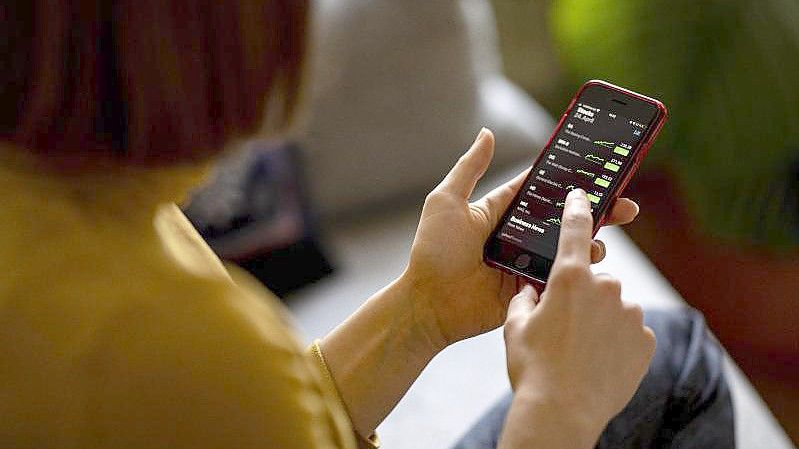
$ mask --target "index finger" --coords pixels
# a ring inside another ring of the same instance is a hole
[[[590,259],[593,225],[590,203],[583,189],[573,189],[566,197],[562,219],[558,248],[556,259],[571,259],[581,263],[590,264]]]

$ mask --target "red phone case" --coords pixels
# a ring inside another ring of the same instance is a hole
[[[609,204],[614,204],[640,166],[641,162],[648,152],[656,137],[662,128],[668,115],[667,109],[663,103],[655,99],[648,97],[601,80],[590,80],[582,85],[576,93],[560,118],[553,132],[544,148],[548,148],[564,123],[584,89],[593,85],[598,85],[609,90],[613,90],[655,105],[659,112],[654,124],[649,130],[641,145],[632,167],[613,192]],[[501,263],[490,259],[484,255],[484,260],[487,265],[517,277],[517,291],[519,287],[519,277],[523,278],[536,287],[539,292],[545,287],[545,282],[527,275]],[[596,235],[599,229],[606,221],[607,210],[595,223],[592,235]],[[533,162],[532,166],[538,164],[544,154],[543,149]],[[511,204],[515,204],[518,199],[519,191]],[[495,236],[497,229],[495,228],[491,235],[491,239]],[[502,221],[497,224],[497,228],[503,225]]]

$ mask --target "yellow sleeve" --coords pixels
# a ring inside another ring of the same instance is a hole
[[[196,449],[213,448],[351,449],[356,447],[346,414],[335,403],[327,400],[317,372],[274,308],[267,303],[249,298],[229,285],[204,298],[169,300],[121,313],[98,337],[98,343],[86,360],[88,426],[92,431],[85,447],[160,447]]]
[[[312,372],[320,386],[324,400],[328,402],[330,409],[341,410],[345,413],[333,415],[337,426],[346,428],[352,432],[356,438],[360,449],[380,449],[379,439],[375,433],[366,438],[354,432],[349,417],[349,413],[332,375],[327,365],[318,340],[315,340],[306,350],[306,355],[312,366]],[[292,320],[281,304],[275,300],[271,293],[247,273],[236,266],[227,264],[226,268],[233,281],[244,291],[248,292],[273,305],[270,310],[281,316],[281,320],[288,323]]]
[[[329,391],[333,392],[336,400],[340,403],[342,407],[346,409],[346,405],[341,397],[332,375],[328,367],[321,349],[319,340],[315,340],[307,349],[307,353],[316,365],[318,370],[321,374],[322,382]],[[367,438],[361,436],[356,433],[360,449],[379,449],[381,445],[376,432]]]

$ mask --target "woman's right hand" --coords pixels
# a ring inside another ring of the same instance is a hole
[[[641,306],[622,302],[620,281],[607,275],[595,275],[590,271],[592,232],[592,218],[588,199],[582,190],[575,189],[566,197],[557,256],[546,287],[539,299],[532,286],[526,286],[511,300],[505,325],[505,336],[510,380],[517,398],[531,400],[538,404],[550,405],[582,423],[588,423],[597,438],[608,421],[628,403],[646,372],[655,349],[655,338],[652,330],[644,325]]]

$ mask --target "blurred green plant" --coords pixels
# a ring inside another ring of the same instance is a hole
[[[552,7],[552,27],[561,62],[573,86],[591,78],[602,78],[664,100],[670,111],[670,118],[646,165],[665,165],[677,178],[692,213],[704,229],[719,238],[781,250],[794,250],[799,243],[799,1],[787,0],[555,0]]]

